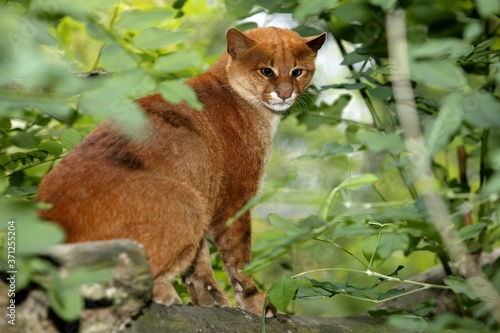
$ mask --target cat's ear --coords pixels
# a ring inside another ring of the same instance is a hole
[[[227,46],[227,51],[231,56],[234,59],[244,52],[248,49],[256,45],[256,42],[237,29],[235,28],[231,28],[226,32]]]
[[[316,52],[321,48],[324,43],[326,39],[327,34],[325,33],[323,33],[317,36],[309,37],[303,39],[306,44],[307,44],[309,48]]]

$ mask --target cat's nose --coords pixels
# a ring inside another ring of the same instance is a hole
[[[293,93],[293,89],[276,89],[277,96],[282,99],[285,100],[291,97]]]

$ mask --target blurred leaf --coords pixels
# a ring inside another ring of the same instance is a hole
[[[462,92],[452,92],[443,99],[442,105],[438,114],[430,129],[425,132],[425,141],[428,152],[431,156],[438,149],[448,144],[451,140],[453,135],[460,127],[462,123],[463,102],[464,98]]]
[[[229,14],[236,18],[242,18],[247,16],[254,6],[256,1],[252,0],[224,0],[224,3]]]
[[[401,233],[394,232],[390,233],[382,233],[380,239],[378,250],[378,254],[383,258],[390,258],[393,252],[400,250],[407,250],[409,245],[410,245],[410,241],[409,237],[407,233]]]
[[[268,292],[270,301],[275,307],[281,311],[285,312],[289,304],[294,297],[297,291],[298,287],[298,280],[288,277],[283,277],[280,279],[275,281],[272,285]]]
[[[364,238],[361,242],[361,247],[363,255],[367,262],[372,264],[368,268],[376,268],[381,266],[385,262],[387,258],[382,258],[378,251],[379,239],[380,235],[371,235]]]
[[[385,85],[378,85],[374,88],[368,88],[368,93],[369,91],[370,95],[376,98],[383,100],[385,100],[391,97],[393,93],[392,88],[391,86]]]
[[[98,269],[91,269],[85,268],[74,268],[69,271],[68,275],[64,278],[62,282],[65,288],[77,289],[80,285],[88,283],[93,283],[102,282],[110,280],[113,276],[113,270],[108,268]]]
[[[464,73],[460,67],[451,62],[442,60],[440,61],[410,61],[410,72],[412,79],[418,82],[434,86],[452,89],[463,87],[466,83],[466,79]]]
[[[0,117],[0,129],[3,130],[7,131],[11,129],[12,124],[10,119],[6,117]]]
[[[269,222],[274,226],[278,228],[280,228],[284,230],[290,235],[300,234],[308,231],[308,229],[303,228],[299,226],[294,222],[285,219],[276,214],[270,214],[268,218]]]
[[[132,56],[123,49],[123,47],[114,43],[107,46],[102,50],[100,60],[103,66],[106,70],[113,71],[124,71],[130,69],[137,68],[138,64],[138,59]]]
[[[449,286],[450,286],[454,293],[460,293],[464,294],[471,299],[477,299],[477,298],[476,294],[472,288],[462,277],[452,276],[448,276],[448,277],[444,279],[444,283]]]
[[[394,133],[384,134],[380,132],[366,131],[358,131],[356,138],[360,141],[371,151],[379,151],[388,150],[394,153],[400,153],[406,150],[405,148],[403,140],[399,134]]]
[[[117,21],[114,25],[115,28],[131,30],[142,29],[147,28],[152,26],[156,23],[172,18],[175,14],[175,12],[166,8],[150,8],[152,9],[138,10],[127,10],[122,13]]]
[[[300,235],[298,234],[294,236],[287,235],[286,237],[281,237],[275,238],[270,240],[262,241],[258,244],[252,249],[256,254],[251,262],[245,266],[245,272],[249,273],[253,273],[261,270],[274,262],[279,258],[287,253],[297,244],[304,238],[309,235]],[[261,251],[257,251],[257,247],[259,247]]]
[[[335,203],[335,201],[341,189],[345,188],[349,188],[354,190],[362,186],[368,185],[378,181],[378,177],[376,175],[369,173],[363,175],[349,178],[345,180],[339,185],[331,190],[327,196],[318,213],[318,217],[323,220],[326,221],[328,217],[328,214],[332,209]]]
[[[64,148],[69,151],[70,151],[76,147],[81,140],[82,138],[81,134],[76,130],[72,128],[69,128],[64,131],[61,136],[61,143]]]
[[[463,97],[462,106],[464,110],[464,118],[468,121],[476,125],[488,128],[493,127],[500,128],[500,119],[499,115],[500,105],[500,100],[488,92],[479,90],[472,94],[468,94]]]
[[[459,231],[459,236],[462,241],[463,241],[474,238],[478,236],[487,228],[488,224],[487,222],[478,221],[476,224],[464,226]]]
[[[377,176],[371,173],[367,173],[360,176],[354,176],[347,179],[342,182],[338,187],[339,188],[349,188],[353,190],[355,190],[363,186],[369,185],[374,183],[378,181],[379,179]]]
[[[412,312],[419,316],[423,317],[428,315],[437,307],[438,303],[436,299],[434,298],[430,298],[432,299],[423,302],[417,305],[413,308]]]
[[[57,225],[38,218],[38,210],[35,204],[21,200],[3,197],[0,197],[0,229],[7,230],[7,221],[15,221],[16,235],[16,253],[21,256],[24,255],[38,254],[52,246],[61,243],[64,238],[64,234],[61,228]]]
[[[66,17],[62,19],[62,21],[57,25],[57,29],[56,29],[58,44],[61,49],[65,50],[69,48],[71,44],[72,38],[72,25],[69,18],[67,17]]]
[[[393,10],[397,2],[397,0],[369,0],[370,4],[381,7],[384,11],[388,11]]]
[[[154,68],[155,71],[164,72],[174,72],[182,70],[191,67],[198,67],[201,65],[202,61],[201,57],[199,53],[195,51],[179,51],[168,55],[159,57],[155,63]]]
[[[38,142],[34,134],[29,132],[22,132],[10,138],[11,142],[15,145],[21,148],[35,148],[38,146]]]
[[[144,49],[156,49],[183,41],[192,34],[188,31],[170,31],[152,27],[141,31],[135,36],[134,41],[134,45],[139,48]]]
[[[354,22],[358,24],[360,23],[362,24],[370,21],[374,21],[376,17],[377,9],[367,3],[363,3],[351,2],[352,3],[347,3],[335,9],[334,13],[338,19],[347,22]]]
[[[493,15],[499,15],[500,13],[500,2],[496,0],[476,0],[477,8],[478,11],[480,15],[484,18],[489,18]]]
[[[411,316],[404,314],[397,314],[389,316],[388,321],[390,327],[394,327],[396,329],[400,332],[425,332],[428,327],[428,325],[423,319],[419,317]]]
[[[118,6],[121,2],[121,0],[87,0],[88,3],[93,9],[98,10],[104,10],[112,8]]]
[[[41,143],[40,143],[38,147],[40,149],[46,151],[50,154],[55,156],[59,156],[61,153],[63,149],[63,147],[60,143],[53,141],[46,141]]]
[[[336,142],[326,143],[322,152],[313,154],[303,155],[297,158],[298,160],[302,161],[306,161],[311,160],[317,158],[321,158],[325,159],[351,154],[354,150],[351,145],[342,145]]]
[[[330,9],[340,2],[337,0],[309,0],[307,1],[300,1],[298,5],[293,14],[295,18],[303,18],[320,13],[326,9]]]
[[[422,58],[428,58],[441,59],[449,57],[453,60],[455,60],[461,57],[466,56],[470,54],[474,51],[474,46],[466,44],[461,40],[456,38],[441,38],[439,39],[434,39],[428,40],[423,43],[415,45],[412,45],[409,51],[411,56],[415,59]]]
[[[355,51],[354,49],[354,51],[345,55],[343,60],[342,61],[342,65],[353,65],[359,63],[357,62],[365,61],[371,58],[372,57],[368,54],[361,54]],[[356,84],[363,85],[362,83],[358,83]]]
[[[226,222],[226,226],[229,226],[235,222],[241,217],[245,214],[251,209],[260,204],[266,201],[277,193],[282,187],[296,179],[296,173],[290,173],[284,177],[272,180],[268,184],[268,189],[264,192],[252,198],[233,216],[229,218]]]
[[[54,285],[48,290],[47,295],[51,307],[58,316],[62,319],[66,321],[70,322],[74,321],[79,318],[80,314],[84,307],[84,301],[77,288],[62,288],[57,285]]]
[[[8,179],[7,178],[3,172],[0,172],[0,194],[3,194],[8,187],[9,185]]]
[[[204,107],[198,100],[197,96],[191,88],[180,81],[164,81],[158,85],[158,89],[161,95],[167,100],[173,103],[178,103],[185,102],[196,109],[200,110]]]

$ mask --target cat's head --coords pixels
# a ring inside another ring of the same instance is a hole
[[[227,48],[230,58],[226,68],[228,79],[233,90],[250,103],[263,105],[276,112],[286,111],[304,91],[310,83],[315,70],[314,60],[326,37],[326,33],[313,37],[301,38],[298,34],[290,30],[273,27],[252,30],[245,34],[234,28],[229,29],[227,33]]]

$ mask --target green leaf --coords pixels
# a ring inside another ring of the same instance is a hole
[[[298,281],[289,277],[282,277],[282,278],[274,282],[268,292],[271,303],[278,309],[285,312],[290,302],[294,298],[298,288]]]
[[[68,275],[64,278],[62,282],[66,288],[76,288],[83,284],[90,283],[94,283],[108,281],[113,277],[113,273],[112,269],[106,268],[98,269],[78,268],[74,268],[69,271]]]
[[[496,15],[500,14],[500,2],[496,0],[476,0],[477,8],[478,11],[481,16],[482,17],[486,19],[491,17],[491,16],[496,14]]]
[[[404,315],[395,314],[397,315],[391,315],[388,319],[389,326],[394,328],[398,330],[398,332],[425,332],[428,327],[426,321],[419,317]]]
[[[317,14],[321,12],[326,9],[332,8],[339,3],[339,0],[309,0],[305,1],[300,1],[298,5],[293,14],[294,18],[303,18]]]
[[[428,315],[437,307],[438,303],[435,298],[431,298],[430,300],[426,301],[423,302],[417,305],[413,308],[412,312],[419,316],[420,316],[424,317]]]
[[[61,21],[57,26],[56,31],[59,48],[63,50],[67,50],[70,47],[72,39],[72,25],[73,25],[68,17],[64,17]]]
[[[270,214],[268,218],[270,223],[274,226],[283,229],[288,233],[286,234],[293,235],[300,234],[308,230],[302,228],[292,221],[287,220],[283,218],[276,214]]]
[[[394,251],[401,250],[407,250],[410,244],[410,239],[408,233],[398,233],[395,232],[391,233],[382,233],[380,239],[378,250],[378,254],[383,258],[389,258]]]
[[[366,260],[370,264],[369,268],[376,268],[381,266],[385,262],[387,258],[382,258],[378,251],[378,246],[380,241],[379,239],[380,235],[371,235],[364,238],[361,243],[361,247],[363,255]]]
[[[182,70],[191,67],[197,67],[201,65],[202,61],[201,57],[199,53],[195,51],[180,51],[158,58],[154,66],[155,71],[164,72],[174,72]]]
[[[357,24],[361,23],[362,24],[372,21],[376,19],[375,8],[365,3],[348,3],[335,9],[334,13],[337,18],[345,22],[354,22]]]
[[[333,207],[337,196],[341,189],[345,188],[356,189],[362,186],[368,185],[378,181],[378,178],[375,174],[368,173],[361,176],[353,177],[349,178],[345,180],[338,186],[331,190],[320,209],[318,213],[318,217],[326,222],[329,213]]]
[[[137,68],[138,60],[124,50],[123,47],[115,43],[114,43],[107,46],[102,50],[100,60],[103,66],[107,70],[114,72],[117,71],[124,71],[130,69]]]
[[[192,34],[188,31],[170,31],[157,28],[150,28],[143,30],[136,35],[134,39],[134,45],[139,48],[144,49],[156,49],[180,42],[188,38]]]
[[[435,61],[410,61],[410,73],[412,79],[420,83],[451,89],[455,89],[463,87],[466,83],[467,80],[463,71],[460,67],[449,61],[443,60],[438,61],[434,60]]]
[[[370,151],[379,151],[388,150],[394,153],[400,153],[405,150],[405,146],[403,140],[399,134],[393,133],[385,134],[381,132],[365,131],[359,131],[356,136],[358,140],[364,144]]]
[[[175,15],[175,12],[166,8],[151,8],[153,9],[139,10],[127,10],[122,13],[117,21],[114,25],[115,28],[131,30],[137,30],[147,28],[152,26],[159,22],[166,20],[170,18]]]
[[[453,92],[444,97],[439,113],[429,130],[425,132],[425,143],[429,154],[432,155],[438,149],[447,145],[451,140],[454,133],[460,128],[463,117],[463,102],[464,98],[461,92]]]
[[[199,101],[195,93],[191,88],[180,81],[164,81],[158,85],[158,89],[161,95],[167,100],[173,103],[187,102],[188,104],[196,109],[201,110],[203,107]]]
[[[397,2],[397,0],[369,0],[370,4],[381,7],[384,11],[388,11],[393,10]]]
[[[9,182],[4,172],[0,172],[0,194],[3,194],[5,191],[9,186]]]
[[[63,230],[57,225],[53,223],[45,222],[29,223],[18,218],[17,237],[17,253],[25,255],[32,254],[38,254],[48,249],[53,246],[61,243],[65,237]]]
[[[411,45],[409,52],[411,57],[416,60],[420,58],[424,58],[441,59],[448,58],[455,60],[461,57],[471,54],[474,50],[473,45],[465,44],[462,40],[454,38],[442,38],[438,39],[434,39],[428,40],[421,44]]]
[[[475,224],[462,227],[459,231],[459,235],[461,240],[463,241],[474,238],[480,235],[482,231],[486,229],[488,225],[488,223],[486,222],[480,221]]]
[[[243,18],[247,16],[255,5],[255,1],[253,0],[224,0],[224,3],[229,14],[236,18]]]
[[[355,190],[363,186],[370,185],[378,181],[379,179],[377,176],[371,173],[367,173],[360,176],[357,176],[351,177],[343,181],[338,187],[341,188],[349,188],[353,190]]]
[[[9,118],[5,117],[0,117],[0,129],[7,131],[10,130],[12,126],[11,121]]]
[[[464,96],[462,104],[462,108],[464,109],[464,118],[468,121],[476,125],[488,128],[494,127],[499,128],[500,124],[499,109],[500,111],[500,100],[490,93],[482,90],[478,90],[473,94],[469,94]]]
[[[53,223],[43,220],[38,217],[38,211],[37,207],[34,203],[16,199],[4,197],[0,199],[0,229],[6,230],[8,226],[8,221],[12,221],[15,226],[16,232],[16,254],[21,255],[38,254],[63,241],[64,237],[64,233],[60,227]]]
[[[35,148],[38,146],[38,142],[34,134],[29,132],[22,132],[10,138],[10,139],[13,145],[14,145],[21,148]]]
[[[343,60],[341,64],[344,65],[351,65],[370,59],[371,56],[368,54],[361,54],[357,52],[356,51],[356,50],[352,52],[345,55]],[[364,84],[360,83],[354,83],[362,86],[366,86]]]
[[[465,294],[468,297],[473,300],[477,298],[476,294],[472,288],[469,283],[466,282],[463,278],[455,276],[448,276],[448,277],[444,279],[444,283],[449,286],[450,286],[453,291],[452,292]]]
[[[75,148],[81,140],[82,138],[81,134],[76,130],[72,128],[69,128],[64,131],[61,136],[61,142],[64,148],[69,151]]]
[[[84,307],[84,301],[77,288],[61,287],[57,285],[54,285],[48,290],[47,295],[50,305],[56,314],[62,319],[66,321],[70,322],[74,321],[79,318],[80,313]]]
[[[371,88],[371,87],[367,89],[370,94],[371,95],[376,98],[383,100],[385,100],[391,97],[393,93],[392,87],[387,85],[378,85],[374,88]]]
[[[87,0],[88,3],[93,9],[98,10],[104,10],[112,8],[118,6],[121,2],[121,0]]]
[[[351,145],[342,145],[336,142],[332,142],[326,144],[323,148],[323,152],[313,154],[303,155],[297,158],[298,160],[302,161],[306,161],[318,158],[326,159],[339,156],[347,155],[353,152],[353,149]]]
[[[63,149],[63,147],[60,143],[53,141],[46,141],[39,144],[38,148],[45,151],[50,154],[55,156],[59,156],[61,153]]]

